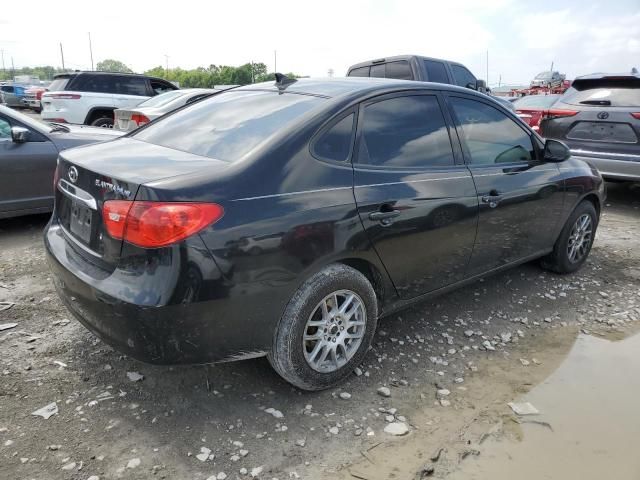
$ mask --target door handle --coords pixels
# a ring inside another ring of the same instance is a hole
[[[373,212],[369,214],[369,219],[373,221],[380,221],[384,225],[388,225],[392,223],[392,219],[399,216],[401,212],[398,210],[392,210],[388,211],[383,211]]]
[[[481,197],[482,202],[485,203],[489,204],[490,208],[495,208],[498,204],[504,197],[494,190],[489,193],[489,195],[485,195]]]

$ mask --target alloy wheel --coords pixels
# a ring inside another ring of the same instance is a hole
[[[568,258],[571,263],[576,263],[582,260],[587,255],[589,247],[590,246],[593,232],[593,223],[590,214],[583,214],[575,221],[568,239],[567,252]]]
[[[363,302],[359,295],[349,290],[339,290],[328,295],[319,302],[309,317],[304,329],[302,342],[305,360],[313,370],[323,373],[330,373],[338,370],[348,363],[358,350],[364,337],[366,326],[366,310]]]

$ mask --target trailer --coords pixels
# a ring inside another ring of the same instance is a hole
[[[535,86],[523,89],[511,89],[508,95],[510,97],[521,97],[531,95],[563,94],[571,85],[571,80],[562,80],[561,84],[554,86]]]

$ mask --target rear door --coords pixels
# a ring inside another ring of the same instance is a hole
[[[541,162],[541,147],[534,135],[508,114],[488,100],[459,94],[448,94],[448,102],[457,124],[457,129],[467,163],[471,171],[478,195],[479,215],[477,237],[468,271],[469,275],[479,274],[540,253],[552,247],[561,215],[564,198],[562,181],[558,164]]]
[[[475,235],[478,208],[475,188],[469,170],[462,164],[459,150],[452,147],[449,124],[442,110],[439,94],[421,91],[400,93],[378,97],[362,104],[359,111],[356,150],[354,158],[354,192],[359,215],[368,236],[403,299],[408,299],[450,284],[462,279],[471,254]]]
[[[12,119],[0,114],[0,179],[0,214],[15,211],[35,209],[46,209],[51,207],[53,203],[53,176],[56,164],[57,150],[52,142],[38,132],[31,130],[27,142],[23,143],[14,143],[11,138],[11,127],[26,127]]]

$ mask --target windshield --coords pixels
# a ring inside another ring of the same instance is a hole
[[[571,88],[565,92],[563,99],[564,103],[576,105],[603,105],[617,107],[640,107],[640,79],[632,77],[623,78],[611,78],[578,80],[574,81]]]
[[[538,79],[546,79],[551,77],[551,72],[547,72],[549,71],[545,72],[542,72],[538,74],[535,78]]]
[[[539,108],[544,109],[550,107],[558,101],[560,95],[530,95],[518,99],[513,102],[516,109],[525,108]]]
[[[262,91],[234,91],[217,95],[150,125],[132,136],[136,139],[178,150],[231,162],[239,159],[277,132],[313,108],[321,104],[325,100],[314,96]]]
[[[70,79],[69,77],[56,77],[51,83],[48,88],[48,90],[52,92],[59,91],[63,91],[68,83]]]
[[[165,105],[170,102],[188,93],[180,90],[174,90],[152,97],[138,105],[138,107],[159,107]]]

